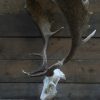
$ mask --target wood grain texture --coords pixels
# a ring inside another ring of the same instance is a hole
[[[96,61],[92,60],[91,61],[87,60],[75,60],[73,61],[72,61],[66,64],[62,67],[62,70],[66,75],[67,80],[62,82],[64,82],[64,83],[68,82],[69,83],[100,83],[100,77],[97,76],[100,76],[100,64],[99,60],[94,60]],[[34,71],[39,68],[41,67],[41,65],[40,61],[34,60],[33,62],[32,60],[26,61],[27,60],[22,61],[14,60],[15,61],[11,60],[3,60],[1,61],[0,59],[0,82],[20,82],[18,83],[23,82],[42,82],[43,77],[37,77],[35,78],[29,77],[26,75],[22,73],[22,69],[24,69],[26,71]],[[49,61],[51,60],[48,61],[49,65],[54,64],[52,63],[57,62],[53,60]]]
[[[41,82],[43,81],[43,77],[35,78],[29,77],[25,75],[22,73],[22,69],[24,69],[27,71],[32,71],[36,69],[41,67],[41,58],[31,55],[34,52],[39,52],[42,50],[43,44],[41,37],[41,34],[39,30],[36,26],[30,15],[28,15],[28,14],[24,8],[25,0],[0,0],[0,100],[39,100],[39,97],[42,89],[42,85]],[[67,80],[65,81],[60,81],[60,83],[58,86],[58,92],[57,97],[53,100],[100,100],[100,46],[100,27],[100,0],[90,0],[90,11],[93,11],[94,13],[91,17],[89,24],[93,26],[91,26],[88,32],[83,36],[85,36],[90,33],[90,32],[96,28],[97,32],[93,39],[92,39],[87,43],[83,46],[79,47],[73,59],[68,63],[63,66],[62,69],[66,75]],[[61,32],[57,33],[51,40],[49,44],[48,53],[48,66],[61,59],[64,57],[65,53],[69,51],[71,39],[65,37],[70,37],[68,26],[64,18],[61,19],[61,14],[60,16],[59,14],[55,16],[58,16],[57,20],[60,20],[61,25],[65,25],[65,29]],[[9,13],[14,13],[12,14],[7,14]]]
[[[91,12],[92,11],[95,13],[100,12],[100,1],[98,0],[89,0],[90,2],[90,8],[89,6]]]
[[[26,76],[22,73],[22,69],[24,69],[27,71],[31,71],[41,67],[41,58],[37,57],[31,55],[32,52],[36,52],[41,51],[42,47],[42,42],[41,38],[1,38],[0,41],[1,44],[0,45],[1,50],[0,51],[0,82],[41,82],[42,78],[34,78],[34,80]],[[96,83],[94,82],[98,83],[100,82],[100,78],[98,77],[100,72],[100,67],[99,69],[100,63],[100,39],[93,39],[88,42],[88,43],[83,46],[82,46],[79,48],[78,49],[75,56],[74,57],[69,63],[65,64],[63,68],[62,69],[65,73],[67,77],[67,81],[65,82],[75,82]],[[58,38],[52,38],[50,44],[49,43],[48,54],[48,66],[59,60],[63,58],[66,53],[66,51],[68,52],[70,45],[70,39],[68,38],[56,39]],[[40,46],[41,44],[41,48]]]
[[[25,0],[0,0],[0,14],[9,13],[17,13],[23,10],[24,10],[25,4]],[[94,11],[95,12],[100,12],[100,6],[99,8],[100,4],[100,1],[98,0],[90,0],[90,10]]]
[[[22,69],[26,69],[24,70],[29,71],[35,70],[35,69],[40,67],[41,63],[41,58],[31,55],[31,53],[36,52],[40,52],[42,49],[43,44],[41,38],[0,38],[0,82],[42,82],[40,81],[44,78],[34,78],[32,79],[26,76],[22,73]],[[99,38],[97,39],[92,39],[87,43],[80,47],[78,49],[75,56],[74,57],[68,64],[64,65],[63,69],[62,69],[65,73],[67,77],[67,81],[65,82],[78,82],[93,83],[97,82],[96,83],[100,82],[100,78],[98,77],[100,72],[100,67],[99,69],[100,63],[100,40]],[[70,43],[71,39],[69,38],[52,38],[48,49],[48,65],[50,65],[59,60],[63,58],[66,53],[66,51],[68,52],[70,45]]]
[[[3,60],[17,60],[15,59],[22,60],[24,59],[29,60],[36,60],[41,58],[32,55],[33,52],[41,52],[41,51],[43,47],[43,42],[41,38],[0,38],[0,59]],[[71,43],[71,39],[69,38],[52,38],[49,43],[49,46],[47,51],[48,57],[48,59],[62,59],[67,52],[68,54],[68,52],[70,48]],[[75,55],[74,59],[81,59],[79,60],[86,59],[91,60],[96,59],[100,59],[100,40],[99,38],[97,39],[92,39],[87,43],[79,47]]]
[[[31,17],[31,15],[30,17],[26,11],[23,11],[23,12],[13,15],[15,14],[8,14],[0,15],[0,37],[40,37],[41,35],[41,34],[38,28],[35,24]],[[57,21],[56,29],[57,29],[62,26],[66,27],[61,31],[56,34],[55,37],[70,37],[70,34],[66,19],[61,15],[59,14],[54,16],[56,16],[56,23]],[[88,36],[86,35],[90,33],[95,29],[97,29],[97,32],[95,36],[93,37],[100,37],[100,27],[99,29],[100,23],[100,13],[94,13],[91,17],[89,24],[91,25],[90,29],[86,32],[83,33],[87,33],[82,36]]]
[[[26,0],[0,0],[0,14],[11,13],[18,13],[22,10],[24,9],[25,1]]]
[[[25,12],[21,12],[20,14],[10,14],[0,15],[0,28],[1,26],[0,31],[0,36],[2,37],[3,36],[7,37],[8,36],[13,36],[11,37],[16,36],[37,36],[35,35],[40,36],[40,33],[36,27],[35,23],[33,23],[33,21],[31,17],[26,13],[28,12],[23,11]]]
[[[53,100],[99,100],[100,98],[100,85],[98,84],[59,84],[57,90],[58,88],[58,93],[55,99]],[[38,84],[30,83],[32,84],[22,83],[0,83],[0,99],[8,99],[12,100],[14,99],[21,100],[19,99],[24,100],[41,100],[39,99],[41,92],[42,88],[42,84]]]

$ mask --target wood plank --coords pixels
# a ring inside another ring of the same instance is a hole
[[[16,0],[18,1],[14,0],[0,0],[0,14],[7,13],[17,13],[23,10],[24,10],[25,2],[25,0]],[[99,0],[90,0],[90,9],[96,12],[100,12],[100,6],[99,8],[100,2]]]
[[[16,36],[40,36],[41,35],[32,19],[30,16],[31,15],[26,14],[28,13],[24,11],[18,14],[8,14],[0,15],[0,28],[1,26],[0,30],[0,34],[1,38],[3,36],[7,37],[5,36],[13,36],[11,37]]]
[[[24,9],[25,1],[26,0],[0,0],[0,14],[9,13],[17,13]]]
[[[58,89],[58,93],[55,99],[53,100],[99,100],[100,98],[100,84],[59,84],[57,88]],[[24,100],[41,100],[39,99],[41,92],[42,88],[42,84],[38,84],[30,83],[31,84],[23,83],[0,83],[0,99],[4,99],[2,100],[6,99],[15,100],[13,99],[21,100],[19,99]]]
[[[100,77],[97,76],[100,76],[100,60],[73,60],[66,64],[62,67],[62,71],[65,73],[67,80],[62,82],[64,82],[64,83],[68,82],[69,83],[100,83]],[[41,61],[33,60],[0,60],[0,82],[41,82],[43,78],[44,77],[34,77],[36,78],[29,77],[26,75],[22,73],[22,69],[25,69],[23,70],[30,72],[31,70],[31,72],[36,70],[37,69],[41,67]],[[58,61],[56,60],[49,60],[48,62],[48,66],[49,66],[54,63]]]
[[[26,11],[24,11],[18,14],[8,14],[0,15],[0,37],[37,37],[41,36],[41,34],[39,30],[36,26],[31,17],[31,16],[28,15]],[[58,25],[57,27],[63,26],[65,27],[62,31],[57,33],[55,36],[56,37],[69,37],[70,35],[70,34],[67,23],[64,17],[60,14],[58,15],[60,16],[55,15],[57,24]],[[91,33],[94,29],[97,29],[97,32],[95,36],[93,37],[100,37],[100,27],[99,29],[100,23],[100,13],[94,13],[94,15],[92,15],[89,24],[90,22],[91,27],[88,31],[87,33]],[[86,34],[82,35],[85,36],[86,36]]]
[[[41,38],[8,38],[1,38],[0,41],[0,49],[1,47],[0,54],[0,82],[41,82],[41,79],[43,78],[34,78],[34,80],[22,74],[21,70],[24,69],[27,71],[30,71],[35,70],[35,69],[40,67],[41,63],[41,62],[40,58],[34,57],[36,56],[29,55],[30,53],[40,51],[42,48]],[[67,81],[65,82],[84,82],[86,83],[93,82],[91,83],[100,82],[100,78],[98,77],[100,72],[100,67],[99,69],[100,63],[100,40],[99,38],[97,39],[93,39],[83,46],[82,46],[77,50],[76,54],[72,60],[63,67],[63,71],[64,71],[67,77]],[[64,38],[61,39],[53,38],[52,37],[48,51],[48,66],[57,61],[63,58],[66,52],[70,46],[70,39]],[[40,46],[41,44],[41,48]]]
[[[90,4],[90,8],[89,6],[90,11],[96,12],[94,13],[100,12],[100,1],[98,0],[89,0]]]
[[[25,59],[23,60],[28,59],[28,60],[31,59],[39,59],[41,58],[32,55],[33,52],[40,52],[42,50],[43,46],[43,42],[41,38],[0,38],[0,59],[3,60],[8,60],[13,59],[11,60],[18,59]],[[50,41],[49,46],[47,51],[48,55],[48,59],[62,59],[67,52],[68,54],[69,48],[70,50],[71,39],[69,38],[52,38]],[[74,58],[75,59],[100,59],[100,39],[98,38],[96,39],[92,39],[87,43],[79,47]]]

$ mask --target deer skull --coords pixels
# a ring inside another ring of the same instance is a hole
[[[43,88],[40,99],[42,100],[46,100],[51,99],[54,97],[56,97],[54,96],[58,93],[57,92],[56,88],[58,83],[60,79],[64,79],[65,80],[66,79],[64,73],[59,69],[55,69],[54,72],[53,76],[49,77],[47,76],[45,77],[43,82],[44,84]]]

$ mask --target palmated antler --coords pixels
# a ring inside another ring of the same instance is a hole
[[[41,53],[31,53],[38,56],[39,56],[43,59],[42,68],[33,72],[29,73],[28,73],[23,70],[23,72],[28,74],[28,75],[37,73],[38,70],[38,72],[40,71],[44,71],[42,70],[46,69],[47,65],[47,53],[46,55],[49,39],[50,37],[58,32],[64,28],[65,27],[61,27],[55,31],[52,32],[51,30],[52,22],[49,21],[48,16],[48,12],[46,11],[51,11],[52,14],[54,11],[52,13],[51,6],[53,6],[53,9],[55,7],[54,4],[51,4],[53,3],[48,1],[50,0],[46,0],[45,4],[43,0],[33,0],[35,1],[31,0],[28,0],[26,1],[28,10],[31,14],[33,17],[33,18],[35,21],[38,27],[39,27],[43,37],[44,44],[43,49]],[[45,7],[49,2],[49,6],[48,9],[45,9]]]
[[[33,77],[46,75],[47,76],[52,76],[55,69],[60,68],[64,64],[71,60],[74,55],[76,50],[78,46],[85,43],[89,40],[90,40],[91,37],[94,36],[95,32],[96,34],[96,30],[93,31],[88,37],[83,40],[81,38],[83,33],[83,29],[84,31],[88,25],[87,25],[89,17],[88,6],[89,1],[87,0],[52,0],[55,5],[55,6],[59,6],[61,10],[64,14],[67,20],[71,34],[72,38],[72,43],[71,48],[67,56],[66,54],[65,57],[60,61],[59,61],[56,63],[47,68],[46,66],[44,69],[45,70],[40,70],[33,73],[29,73],[23,72],[26,74],[30,76],[34,76]],[[48,39],[44,41],[46,41],[46,48],[47,50],[47,47]],[[50,35],[52,33],[47,33],[45,32],[44,39],[45,37],[45,35],[48,34]],[[50,25],[46,23],[46,24],[41,24],[44,25],[49,26],[47,25]],[[44,28],[43,28],[44,30],[45,31],[47,30]],[[47,0],[43,1],[45,2]],[[45,26],[42,26],[42,28],[43,27]],[[45,23],[45,21],[43,22]],[[41,28],[41,26],[39,27]],[[46,52],[46,50],[44,51]],[[49,27],[50,29],[50,26]],[[48,37],[49,39],[49,36]]]

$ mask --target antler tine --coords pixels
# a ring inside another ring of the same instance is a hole
[[[61,9],[64,13],[66,17],[67,18],[71,33],[72,39],[72,45],[70,51],[62,60],[57,62],[57,63],[54,64],[49,67],[47,73],[53,73],[53,72],[55,69],[60,67],[64,64],[71,60],[71,59],[74,55],[76,50],[80,43],[81,44],[86,43],[88,41],[95,35],[96,31],[95,29],[88,37],[83,40],[81,40],[81,34],[82,36],[81,31],[82,28],[83,30],[84,26],[85,25],[88,23],[88,19],[87,21],[89,15],[88,14],[88,4],[86,4],[90,2],[87,0],[89,2],[85,3],[87,2],[84,3],[84,1],[80,2],[82,1],[76,1],[77,0],[72,1],[66,0],[64,3],[64,4],[61,2],[63,1],[59,2],[59,7],[60,5]],[[67,7],[67,6],[71,5],[71,4],[73,1],[76,5],[76,2],[79,4],[79,7],[74,6],[74,8],[72,5],[72,9],[68,9],[68,10],[64,8]],[[63,4],[64,5],[65,3],[65,7],[61,5]],[[76,11],[78,13],[75,13],[75,9]],[[75,17],[73,20],[72,18],[75,16]],[[78,24],[76,23],[80,22],[80,24]],[[72,13],[73,10],[73,15]],[[67,5],[68,3],[69,5]],[[78,14],[79,12],[79,16]]]
[[[34,76],[32,77],[39,76],[43,76],[41,75],[45,73],[46,75],[47,63],[47,55],[46,50],[47,52],[48,42],[50,37],[58,32],[64,28],[65,27],[62,27],[57,30],[53,32],[50,31],[51,25],[48,21],[44,21],[47,23],[41,22],[44,24],[40,26],[44,40],[44,45],[43,49],[41,53],[33,53],[34,55],[41,56],[43,60],[42,67],[39,69],[35,71],[28,73],[30,72],[26,72],[23,70],[24,73],[30,76]],[[44,29],[45,29],[45,30],[44,31]]]
[[[29,76],[34,77],[43,76],[47,73],[46,72],[45,70],[37,72],[33,74],[32,74],[28,72],[24,72],[26,71],[22,70],[23,73]]]
[[[51,30],[51,24],[48,19],[47,15],[45,15],[44,10],[46,9],[42,8],[44,5],[45,4],[41,4],[44,2],[38,1],[34,1],[34,4],[32,0],[27,0],[26,3],[27,1],[27,6],[29,11],[33,16],[33,18],[37,19],[35,20],[39,27],[42,34],[44,40],[44,44],[43,49],[41,53],[31,53],[38,56],[39,56],[43,59],[42,64],[42,68],[39,69],[33,72],[29,72],[31,73],[26,72],[23,70],[24,73],[27,73],[27,76],[28,75],[32,75],[40,72],[44,72],[42,71],[45,70],[47,66],[47,55],[46,51],[47,53],[48,42],[50,37],[55,34],[59,31],[63,29],[65,27],[62,27],[57,30],[53,32],[51,32],[50,28]]]
[[[67,55],[60,61],[59,61],[56,63],[52,65],[42,73],[39,74],[49,76],[52,76],[55,69],[58,69],[62,67],[60,66],[62,66],[69,61],[72,57],[74,53],[72,52],[76,52],[72,50],[73,46],[71,49],[71,50],[68,55]],[[92,33],[83,40],[82,40],[81,44],[86,43],[88,41],[95,35],[96,31],[95,29]],[[34,77],[39,76],[41,76],[38,74],[36,75],[34,75]],[[72,41],[73,41],[73,40],[72,39]],[[73,45],[73,44],[72,43],[72,45]],[[75,48],[74,49],[75,51]]]
[[[88,37],[83,40],[81,40],[82,32],[81,32],[84,27],[84,25],[86,25],[88,21],[88,19],[87,21],[89,14],[88,16],[88,12],[87,8],[89,8],[83,5],[85,5],[84,1],[79,0],[75,1],[77,0],[65,0],[67,1],[62,2],[64,1],[57,1],[57,5],[59,5],[59,6],[65,15],[65,16],[67,19],[72,38],[71,48],[67,56],[66,54],[65,57],[60,61],[59,61],[56,63],[47,68],[47,56],[46,52],[48,44],[49,39],[51,36],[63,28],[63,27],[56,31],[56,32],[52,32],[50,31],[51,25],[47,18],[48,17],[43,17],[42,19],[40,18],[38,23],[41,31],[44,38],[44,46],[42,54],[43,59],[42,69],[40,69],[34,72],[30,73],[23,72],[26,74],[30,76],[39,76],[46,75],[50,76],[52,75],[54,70],[61,67],[64,64],[71,60],[71,59],[74,55],[78,46],[80,45],[78,44],[82,44],[88,41],[96,32],[96,30],[93,31]],[[76,7],[76,3],[78,4]],[[41,54],[37,54],[40,55],[41,55]]]
[[[45,76],[43,75],[49,76],[49,77],[53,75],[55,69],[60,68],[63,64],[63,62],[62,61],[58,61],[58,62],[50,66],[50,67],[43,70],[39,70],[34,73],[30,73],[26,72],[23,70],[22,71],[23,73],[29,76],[34,77]]]
[[[38,71],[34,72],[34,73],[30,74],[27,73],[27,75],[32,76],[33,77],[43,76],[43,75],[52,76],[55,69],[59,68],[64,65],[63,64],[67,63],[71,59],[74,53],[73,52],[75,52],[75,50],[74,51],[71,49],[71,51],[69,52],[69,54],[65,56],[61,61],[59,61],[58,62],[52,65],[49,68],[43,70],[43,69],[38,70]],[[81,44],[88,42],[95,34],[96,33],[96,30],[93,31],[89,36],[86,37],[84,40],[82,40]],[[72,40],[73,41],[73,40]],[[72,47],[73,48],[73,47]],[[74,48],[75,49],[75,48]],[[72,52],[73,51],[73,52]]]
[[[95,29],[92,33],[83,40],[81,41],[84,43],[88,42],[94,35],[95,35],[96,31]]]
[[[43,67],[47,65],[47,56],[46,52],[48,47],[49,38],[53,35],[62,30],[64,27],[60,27],[60,28],[53,32],[50,31],[51,27],[51,23],[47,20],[45,18],[45,21],[41,23],[43,24],[39,26],[41,30],[42,35],[44,40],[44,44],[43,49],[41,53],[32,53],[35,55],[42,57],[43,60],[42,65]]]

